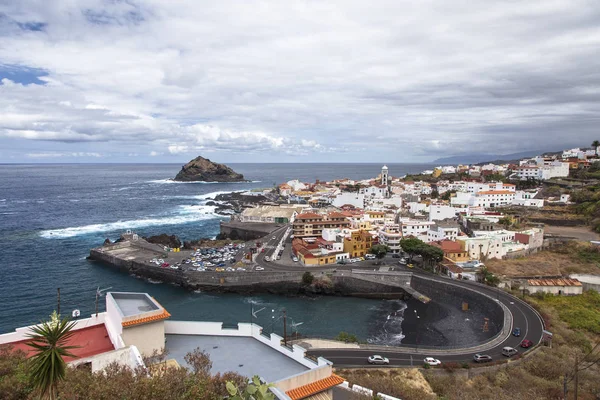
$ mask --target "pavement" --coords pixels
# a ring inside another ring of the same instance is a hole
[[[431,349],[424,347],[411,346],[393,347],[360,345],[361,348],[317,349],[311,348],[307,353],[316,356],[322,356],[333,362],[336,367],[368,367],[367,356],[378,354],[388,358],[391,366],[422,366],[424,357],[434,356],[442,362],[473,363],[473,357],[476,353],[491,355],[494,361],[506,358],[501,353],[504,346],[514,347],[521,353],[528,351],[519,346],[522,340],[529,339],[535,344],[532,348],[541,343],[544,327],[542,319],[532,307],[523,301],[499,289],[469,281],[455,280],[445,276],[435,275],[416,268],[408,268],[389,255],[381,262],[375,261],[366,261],[344,265],[340,264],[316,267],[306,267],[299,263],[291,261],[291,238],[287,238],[281,259],[269,262],[265,261],[265,256],[273,257],[275,250],[282,239],[288,227],[287,225],[276,229],[262,240],[266,252],[257,254],[255,265],[259,265],[265,269],[265,273],[269,271],[328,271],[332,272],[361,269],[368,270],[379,270],[382,264],[391,267],[393,271],[410,272],[422,278],[459,286],[475,291],[492,298],[501,303],[507,314],[503,331],[487,343],[467,348],[439,348]],[[514,337],[511,333],[514,327],[521,327],[521,337]],[[419,263],[416,258],[413,263]]]

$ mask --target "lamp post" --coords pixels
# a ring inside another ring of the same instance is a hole
[[[419,325],[420,317],[417,312],[417,310],[413,310],[415,314],[416,320],[416,349],[418,350],[419,328]]]

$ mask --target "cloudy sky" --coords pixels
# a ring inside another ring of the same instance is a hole
[[[223,162],[344,162],[426,162],[442,156],[473,152],[500,154],[588,145],[600,137],[600,8],[595,0],[501,0],[341,1],[55,0],[0,0],[0,162],[184,162],[199,154]]]

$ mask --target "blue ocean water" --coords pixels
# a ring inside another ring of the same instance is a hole
[[[181,166],[172,164],[36,164],[32,165],[0,165],[0,333],[38,322],[56,309],[57,288],[61,288],[61,310],[65,315],[78,308],[84,317],[94,312],[95,289],[111,287],[115,291],[140,291],[150,293],[170,311],[175,319],[222,321],[228,323],[248,321],[252,305],[256,309],[265,307],[255,322],[270,328],[273,311],[286,308],[288,315],[296,322],[305,322],[298,328],[301,334],[328,337],[334,336],[341,331],[351,332],[362,338],[379,342],[392,343],[399,338],[401,318],[391,325],[387,316],[404,307],[402,302],[333,297],[321,297],[316,299],[262,295],[247,297],[229,294],[194,293],[169,284],[154,284],[86,260],[90,248],[98,246],[107,238],[116,239],[125,229],[131,229],[143,236],[165,233],[175,234],[184,240],[215,236],[219,231],[219,217],[203,204],[217,193],[265,187],[293,179],[310,182],[345,177],[361,179],[377,176],[382,166],[378,164],[230,164],[252,182],[244,183],[176,183],[168,180],[176,175]],[[389,164],[390,175],[399,176],[428,169],[432,165],[412,164]],[[278,322],[272,329],[281,331]],[[100,312],[105,308],[101,300]]]

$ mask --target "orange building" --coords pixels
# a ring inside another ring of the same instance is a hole
[[[371,235],[368,231],[361,230],[351,232],[350,237],[345,238],[344,243],[344,252],[349,254],[351,258],[362,257],[369,252],[373,244],[373,239]]]

